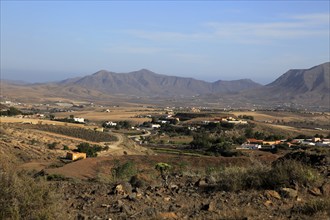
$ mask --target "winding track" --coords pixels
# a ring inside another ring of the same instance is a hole
[[[124,150],[122,149],[124,148],[118,147],[123,144],[124,140],[124,136],[122,134],[116,133],[111,132],[111,135],[115,136],[117,139],[118,140],[110,145],[108,145],[109,147],[109,149],[105,151],[99,152],[98,155],[100,157],[113,155],[113,153],[120,151]]]

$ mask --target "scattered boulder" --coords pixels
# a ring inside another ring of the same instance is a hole
[[[330,182],[325,182],[321,187],[321,191],[324,196],[330,196]]]
[[[110,206],[112,205],[105,204],[101,204],[101,207],[106,208],[112,207]]]
[[[207,186],[208,185],[205,179],[203,178],[199,179],[195,184],[195,186],[200,187]]]
[[[274,205],[272,201],[268,200],[265,202],[264,201],[264,205],[268,208]]]
[[[174,191],[179,189],[179,186],[174,184],[171,184],[170,187],[171,190],[175,190]]]
[[[280,193],[283,197],[288,198],[296,198],[298,195],[298,191],[294,189],[290,188],[281,188],[280,191]]]
[[[157,216],[157,212],[156,208],[148,208],[144,210],[144,214],[149,217],[156,217]]]
[[[141,188],[145,186],[146,184],[144,180],[140,176],[136,175],[134,176],[132,176],[129,182],[130,182],[130,184],[134,187]]]
[[[207,183],[212,185],[215,184],[217,183],[215,182],[217,182],[215,177],[213,176],[207,176],[205,180],[206,180]]]
[[[162,212],[164,213],[159,213],[158,218],[159,219],[178,219],[178,216],[173,212]]]
[[[127,197],[128,200],[132,201],[136,201],[137,197],[137,193],[130,193]]]
[[[265,193],[266,197],[269,199],[273,198],[278,199],[280,200],[281,198],[280,194],[276,191],[274,190],[266,190]]]
[[[216,209],[216,203],[213,201],[210,202],[205,204],[203,204],[201,209],[207,211],[215,211]]]
[[[114,187],[113,192],[114,194],[121,195],[125,196],[131,194],[132,192],[132,185],[131,187],[130,183],[125,182],[120,184],[119,184]]]
[[[120,212],[128,214],[131,214],[131,210],[130,210],[129,206],[125,205],[124,202],[123,202],[120,200],[118,200],[114,205],[115,208]]]
[[[77,220],[84,220],[88,218],[84,215],[80,213],[77,215]]]
[[[315,187],[313,188],[308,190],[309,193],[315,196],[321,196],[322,194],[321,190],[319,188]]]

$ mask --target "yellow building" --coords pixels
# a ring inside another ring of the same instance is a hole
[[[86,159],[86,153],[74,152],[67,152],[66,158],[70,160],[74,160],[72,161],[76,160],[81,159]]]

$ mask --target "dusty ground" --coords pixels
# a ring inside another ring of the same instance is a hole
[[[330,209],[312,215],[304,214],[300,207],[311,201],[329,198],[329,194],[322,190],[317,195],[310,192],[310,187],[298,187],[296,197],[286,197],[281,194],[279,198],[272,196],[264,189],[240,190],[236,192],[228,192],[218,187],[217,173],[225,167],[248,167],[257,162],[268,166],[282,155],[258,151],[247,151],[250,156],[234,157],[230,158],[201,156],[197,157],[177,155],[149,155],[149,151],[134,144],[122,134],[116,134],[118,141],[111,143],[109,151],[96,158],[90,158],[66,164],[59,159],[65,155],[66,151],[62,150],[63,145],[73,146],[86,141],[70,137],[27,128],[20,123],[9,123],[2,121],[0,129],[0,155],[5,157],[9,164],[16,160],[20,169],[27,169],[33,174],[44,175],[55,178],[48,183],[55,185],[63,197],[60,202],[65,204],[68,219],[229,219],[316,219],[325,220],[330,218]],[[169,185],[165,186],[159,173],[155,168],[155,163],[164,162],[173,166],[168,178]],[[127,162],[133,166],[122,170],[121,176],[114,176],[114,170],[125,165]],[[48,149],[47,145],[54,142],[59,142],[55,150]],[[323,173],[327,178],[330,194],[330,175]],[[323,185],[318,185],[316,189],[321,190]],[[325,167],[326,172],[330,172],[330,167]],[[136,180],[132,181],[132,175],[136,175]],[[279,189],[275,189],[279,194]]]
[[[135,123],[142,123],[146,121],[151,121],[151,119],[145,118],[139,118],[136,116],[141,115],[149,115],[157,113],[161,113],[158,110],[149,108],[129,107],[110,107],[108,108],[95,108],[95,110],[93,111],[82,111],[63,113],[55,113],[56,117],[68,117],[73,114],[77,117],[82,117],[87,119],[91,121],[99,122],[110,121],[122,121],[126,120],[131,121]],[[110,110],[110,112],[106,112],[104,111],[108,109]]]
[[[323,122],[323,123],[330,120],[330,113],[324,112],[326,113],[303,113],[283,112],[274,112],[268,111],[270,112],[249,111],[239,111],[235,112],[229,112],[237,116],[242,115],[248,115],[253,116],[255,120],[260,121],[271,121],[275,120],[294,121],[316,121]]]
[[[60,181],[60,185],[64,190],[64,196],[68,205],[71,209],[70,213],[73,218],[92,219],[182,219],[295,219],[313,219],[328,220],[330,212],[322,212],[312,215],[302,214],[300,208],[308,201],[325,198],[325,194],[315,195],[310,193],[308,188],[299,188],[297,197],[286,197],[273,190],[243,190],[235,192],[228,192],[217,187],[219,183],[213,177],[217,172],[217,168],[224,166],[248,166],[255,161],[250,158],[217,158],[205,157],[201,158],[161,155],[157,156],[136,156],[106,157],[89,162],[95,166],[93,170],[86,169],[88,176],[80,177],[71,175],[71,180]],[[116,166],[116,160],[122,164],[129,162],[133,163],[139,171],[138,178],[140,182],[117,179],[111,177],[111,169]],[[169,185],[165,188],[158,172],[153,169],[156,163],[164,161],[176,167],[169,177]],[[274,161],[278,157],[268,157],[267,152],[256,156],[266,158],[268,162]],[[81,161],[77,161],[76,166],[85,169]],[[187,164],[180,168],[179,164]],[[65,166],[69,168],[70,164]]]
[[[75,146],[83,142],[87,142],[91,144],[103,145],[107,144],[109,146],[109,150],[105,152],[101,152],[99,156],[132,154],[144,154],[148,153],[148,150],[139,146],[135,145],[135,143],[122,135],[118,133],[110,133],[117,137],[118,141],[110,143],[96,142],[92,142],[77,138],[29,128],[29,125],[22,124],[23,119],[11,118],[7,118],[2,118],[0,130],[2,143],[12,147],[3,148],[2,150],[6,152],[15,154],[19,152],[20,159],[25,162],[21,166],[28,169],[34,169],[36,170],[45,168],[58,162],[58,158],[65,158],[67,150],[63,150],[63,146],[67,146],[71,149],[75,149]],[[49,149],[48,145],[54,142],[58,142],[55,149]],[[84,127],[81,125],[71,124],[67,124],[67,126],[75,126]],[[52,121],[43,120],[43,124],[52,123]],[[56,122],[54,126],[66,124],[64,123]],[[29,121],[38,123],[38,120],[31,120]]]

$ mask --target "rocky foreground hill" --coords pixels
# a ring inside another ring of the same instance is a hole
[[[66,152],[64,146],[82,142],[78,139],[38,130],[34,126],[11,123],[1,123],[0,133],[0,219],[195,219],[319,219],[330,219],[330,149],[317,147],[294,149],[279,149],[277,153],[262,151],[246,151],[239,156],[231,157],[198,155],[192,156],[165,154],[152,155],[148,154],[133,155],[128,151],[116,156],[93,157],[72,162],[62,159]],[[55,150],[50,144],[56,142]]]

